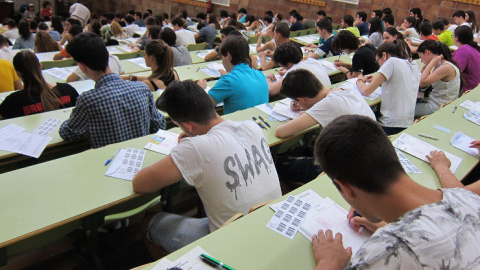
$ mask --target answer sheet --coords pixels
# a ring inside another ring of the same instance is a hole
[[[133,180],[134,176],[142,169],[144,158],[146,151],[138,149],[130,148],[125,149],[120,149],[111,163],[110,167],[106,170],[105,176],[107,176],[130,181]]]
[[[23,132],[20,132],[15,134],[15,135],[1,141],[0,146],[0,150],[8,151],[17,153],[33,157],[38,158],[51,140],[52,137],[35,134]]]
[[[293,111],[290,106],[291,105],[286,105],[282,103],[278,102],[277,102],[273,108],[273,111],[277,113],[287,117],[293,119],[297,118],[300,114],[300,111]]]
[[[64,81],[66,81],[66,80],[71,73],[72,73],[75,68],[76,67],[67,67],[61,68],[56,67],[52,68],[44,70],[42,71],[49,75]]]
[[[261,104],[254,107],[256,108],[263,112],[267,114],[274,119],[275,119],[282,122],[288,120],[289,118],[275,112],[274,112],[272,107],[267,103],[263,104]]]
[[[459,131],[454,134],[451,140],[451,143],[454,147],[459,149],[473,156],[478,157],[479,155],[479,150],[476,148],[471,148],[470,146],[474,139],[466,135],[462,132]]]
[[[5,140],[11,137],[16,135],[16,134],[21,132],[25,130],[25,128],[24,128],[12,123],[0,129],[0,142]]]
[[[32,132],[34,134],[43,135],[43,136],[47,135],[55,129],[58,125],[62,123],[62,121],[57,119],[51,118],[49,118]]]
[[[159,130],[154,136],[146,145],[144,148],[153,151],[164,154],[165,155],[169,155],[171,150],[172,149],[176,146],[178,145],[178,140],[179,134],[171,132],[164,130]]]
[[[347,82],[344,83],[339,86],[339,88],[351,90],[355,90],[359,92],[364,98],[372,101],[380,97],[381,97],[382,92],[382,88],[380,87],[379,87],[372,93],[368,96],[364,96],[356,84],[357,78],[351,78],[353,79],[348,79]]]
[[[143,57],[139,57],[137,58],[129,59],[128,61],[132,62],[132,63],[137,65],[145,69],[149,69],[150,68],[146,66],[145,59]]]

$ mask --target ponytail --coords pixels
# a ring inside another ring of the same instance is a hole
[[[424,40],[419,46],[416,52],[423,53],[427,50],[431,52],[436,55],[442,55],[444,59],[445,60],[452,63],[456,66],[459,67],[453,59],[452,54],[450,50],[446,45],[439,41],[429,40]]]
[[[454,32],[455,37],[457,37],[458,42],[464,45],[468,45],[474,48],[478,51],[480,52],[480,48],[476,42],[474,42],[473,37],[472,29],[468,26],[464,25],[456,28]]]
[[[376,55],[377,57],[381,57],[384,52],[389,55],[395,57],[411,61],[412,57],[412,55],[410,49],[408,45],[405,41],[397,39],[391,42],[387,42],[382,44],[376,51]]]

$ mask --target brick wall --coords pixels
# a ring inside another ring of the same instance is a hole
[[[359,5],[355,5],[338,2],[330,0],[326,0],[327,5],[322,9],[332,18],[334,23],[339,23],[343,14],[349,14],[355,16],[357,10],[365,11],[370,15],[372,10],[390,7],[393,11],[397,22],[403,22],[403,19],[408,16],[411,8],[417,7],[421,9],[424,17],[430,21],[438,17],[443,16],[450,18],[454,11],[461,9],[465,11],[472,10],[475,12],[477,20],[480,24],[480,6],[444,0],[360,0]],[[103,12],[111,11],[116,12],[126,12],[131,9],[144,12],[148,8],[152,9],[154,13],[165,12],[174,15],[183,10],[187,10],[189,16],[194,17],[199,12],[205,12],[205,8],[163,0],[86,0],[93,11],[99,14]],[[220,9],[224,9],[230,12],[237,12],[239,8],[246,8],[249,13],[262,18],[266,10],[272,10],[275,14],[278,10],[285,18],[291,9],[295,9],[306,18],[315,19],[316,13],[320,7],[283,0],[230,0],[230,7],[214,5],[214,11],[217,15]]]

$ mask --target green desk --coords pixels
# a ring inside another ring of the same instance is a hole
[[[217,60],[219,61],[215,61],[199,63],[195,64],[176,67],[174,68],[177,72],[179,76],[180,80],[192,80],[196,81],[202,79],[216,79],[200,71],[200,69],[205,67],[210,63],[220,63],[221,65],[221,60]],[[141,76],[148,76],[152,73],[149,71],[144,71],[142,72],[134,73],[134,75]]]
[[[293,37],[289,39],[299,44],[304,46],[310,44],[318,44],[319,40],[320,37],[318,33],[316,34],[312,34],[303,36]],[[316,38],[311,42],[307,42],[303,40],[302,41],[302,37],[309,37]]]
[[[197,55],[197,53],[207,53],[211,51],[212,50],[198,50],[196,51],[189,51],[190,54],[192,59],[192,64],[203,63],[205,62],[205,59]]]
[[[142,67],[131,62],[132,59],[126,59],[124,60],[120,60],[121,65],[123,68],[126,74],[135,73],[145,71],[149,71],[152,69],[148,67],[146,68]],[[135,59],[134,57],[133,59]]]

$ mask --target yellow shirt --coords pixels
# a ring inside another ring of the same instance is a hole
[[[453,34],[450,30],[446,30],[443,32],[438,36],[439,40],[447,46],[451,46],[454,45],[453,38]]]
[[[0,92],[4,92],[13,91],[14,89],[14,82],[18,80],[18,76],[13,66],[9,61],[4,59],[0,59]]]
[[[349,27],[344,30],[347,30],[353,33],[356,37],[360,37],[360,32],[358,28],[354,26],[350,27]]]

